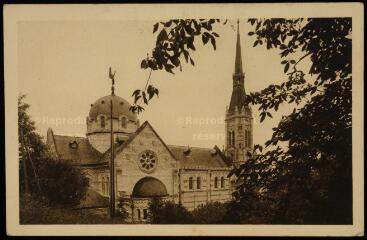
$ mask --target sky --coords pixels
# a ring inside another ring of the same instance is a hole
[[[141,61],[154,47],[156,36],[152,32],[155,21],[26,21],[18,23],[18,48],[19,92],[27,95],[25,101],[31,106],[29,112],[36,125],[37,131],[44,137],[48,128],[52,128],[56,135],[85,136],[86,130],[85,121],[91,105],[100,97],[110,94],[110,81],[108,77],[109,65],[116,71],[116,82],[115,93],[133,103],[132,92],[136,89],[144,87],[149,71],[140,68]],[[204,46],[200,39],[195,40],[196,51],[191,53],[196,65],[183,64],[182,73],[177,69],[174,75],[163,71],[153,71],[151,78],[152,82],[159,90],[159,97],[152,100],[143,112],[138,116],[141,124],[147,119],[156,131],[167,144],[204,147],[223,146],[225,141],[224,124],[225,109],[229,104],[232,88],[232,75],[234,70],[236,35],[234,19],[225,25],[219,24],[213,29],[221,36],[217,39],[217,48],[215,52],[210,44]],[[254,37],[246,34],[253,28],[245,20],[241,20],[240,29],[243,67],[245,74],[245,84],[246,92],[258,91],[272,84],[278,84],[286,79],[282,66],[278,50],[267,50],[264,46],[253,48]],[[268,118],[260,125],[257,108],[253,106],[254,128],[254,143],[263,144],[272,135],[272,128],[276,126],[283,115],[289,113],[295,106],[288,105],[280,107],[277,113],[273,113],[273,119]]]

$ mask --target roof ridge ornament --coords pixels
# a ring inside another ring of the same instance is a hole
[[[114,92],[115,76],[116,71],[115,70],[113,74],[110,66],[109,68],[109,77],[111,80],[111,86],[112,84],[111,89],[111,95],[115,95]]]
[[[189,155],[191,151],[190,146],[188,145],[186,150],[184,152],[185,155]]]

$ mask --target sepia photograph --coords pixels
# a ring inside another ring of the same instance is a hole
[[[279,236],[306,235],[364,235],[363,154],[363,4],[319,4],[198,4],[197,8],[186,4],[118,5],[6,5],[4,11],[6,150],[7,230],[10,235],[270,235]]]

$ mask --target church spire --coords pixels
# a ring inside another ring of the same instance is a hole
[[[239,20],[237,20],[237,38],[236,47],[235,66],[235,70],[232,77],[233,79],[233,89],[230,103],[229,108],[229,112],[234,112],[236,108],[240,111],[241,111],[242,107],[246,106],[245,97],[245,91],[244,80],[245,76],[243,72],[242,60],[241,51],[240,39],[239,26]]]
[[[237,20],[237,37],[236,50],[235,67],[235,74],[241,74],[243,73],[242,64],[241,48],[240,41],[239,24],[239,20]]]

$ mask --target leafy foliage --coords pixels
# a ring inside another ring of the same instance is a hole
[[[240,223],[236,217],[242,212],[234,208],[234,202],[227,203],[213,202],[206,203],[196,207],[193,211],[189,212],[186,208],[179,204],[175,204],[174,202],[165,200],[161,200],[160,198],[153,198],[149,206],[149,215],[150,223],[159,224],[217,224]]]
[[[53,159],[41,137],[35,130],[35,124],[27,112],[29,105],[24,102],[25,95],[21,95],[18,99],[18,120],[19,140],[20,180],[20,194],[29,193],[38,198],[44,199],[51,204],[60,204],[68,206],[77,205],[85,195],[88,185],[88,179],[80,169],[68,162],[59,160]],[[28,183],[29,191],[26,193],[26,182]],[[25,172],[27,176],[27,181],[25,180]]]
[[[238,187],[234,194],[238,200],[229,205],[233,213],[237,212],[237,222],[290,223],[333,224],[352,224],[352,143],[351,139],[352,121],[352,65],[351,58],[352,38],[352,18],[279,19],[248,19],[253,28],[248,34],[255,38],[253,47],[264,46],[268,49],[278,49],[287,79],[279,84],[272,84],[258,92],[251,92],[245,97],[249,105],[258,106],[261,122],[275,113],[282,104],[295,103],[298,107],[289,115],[284,117],[273,130],[273,135],[263,146],[255,145],[253,153],[248,153],[251,159],[232,172],[238,177]],[[163,69],[165,61],[158,54],[173,49],[185,56],[182,45],[194,51],[196,47],[188,46],[186,38],[193,39],[201,36],[202,42],[207,43],[209,36],[199,31],[191,32],[187,31],[184,38],[167,37],[165,33],[160,33],[157,38],[156,53],[142,63],[142,68]],[[196,20],[177,20],[173,20],[154,25],[154,33],[161,26],[169,26],[172,32],[177,32],[181,28],[177,23],[192,23]],[[172,73],[175,67],[181,67],[178,54],[173,54],[171,64],[165,70]],[[306,72],[299,67],[306,58],[312,64]],[[266,213],[266,218],[253,218],[261,211]],[[288,147],[280,147],[280,142],[286,143]],[[186,62],[192,59],[186,56]],[[213,31],[214,26],[207,30]],[[213,23],[221,21],[214,19]]]
[[[352,85],[351,66],[351,18],[339,19],[333,19],[294,19],[290,20],[280,19],[249,19],[250,23],[255,26],[255,33],[250,35],[256,36],[255,42],[266,43],[267,48],[279,48],[281,57],[286,58],[297,51],[304,52],[303,56],[297,60],[284,60],[280,63],[285,65],[284,70],[288,76],[288,80],[280,85],[272,85],[256,93],[249,93],[248,102],[254,105],[259,105],[261,120],[263,120],[270,109],[276,111],[280,104],[294,101],[298,104],[305,103],[302,107],[296,109],[289,115],[283,118],[273,132],[272,138],[264,144],[269,150],[263,153],[259,152],[253,153],[251,159],[234,172],[242,181],[237,193],[239,199],[244,199],[247,192],[251,192],[252,188],[249,184],[256,186],[255,196],[266,199],[267,205],[272,206],[271,213],[272,222],[281,223],[347,224],[352,222],[352,182],[351,155],[352,143],[351,138],[352,120],[351,89]],[[309,71],[309,75],[316,75],[316,81],[306,81],[304,72],[297,69],[297,64],[309,56],[312,63]],[[284,149],[279,146],[279,142],[288,142],[288,148]]]
[[[119,198],[118,201],[118,206],[117,210],[116,215],[120,217],[120,218],[125,220],[126,219],[129,217],[129,212],[127,210],[126,206],[130,205],[129,204],[127,199],[125,198]]]
[[[149,217],[150,223],[157,224],[189,224],[193,222],[193,218],[190,212],[186,208],[179,204],[177,204],[171,201],[166,200],[162,200],[158,197],[154,197],[149,204]]]
[[[42,193],[48,200],[52,204],[60,204],[68,206],[78,205],[81,199],[85,196],[87,188],[89,184],[88,179],[81,170],[73,165],[69,162],[65,161],[49,159],[43,159],[43,161],[37,164],[38,173],[40,174],[40,184]]]
[[[226,214],[227,210],[227,204],[218,202],[210,202],[204,205],[201,205],[194,209],[192,213],[194,220],[195,224],[219,224],[223,222],[223,219]]]
[[[199,38],[203,43],[205,45],[210,42],[214,50],[216,50],[216,39],[220,35],[213,31],[213,26],[220,21],[218,19],[173,19],[166,22],[157,22],[153,27],[153,33],[157,33],[156,43],[151,55],[142,60],[141,65],[141,69],[151,69],[144,89],[139,89],[135,90],[132,96],[134,97],[134,105],[130,107],[132,111],[139,113],[144,110],[140,103],[147,105],[154,95],[158,96],[159,91],[151,84],[149,84],[151,72],[157,70],[164,70],[174,75],[174,68],[178,68],[182,71],[182,62],[184,61],[194,66],[196,64],[190,54],[191,52],[196,50],[195,44],[195,40]]]

